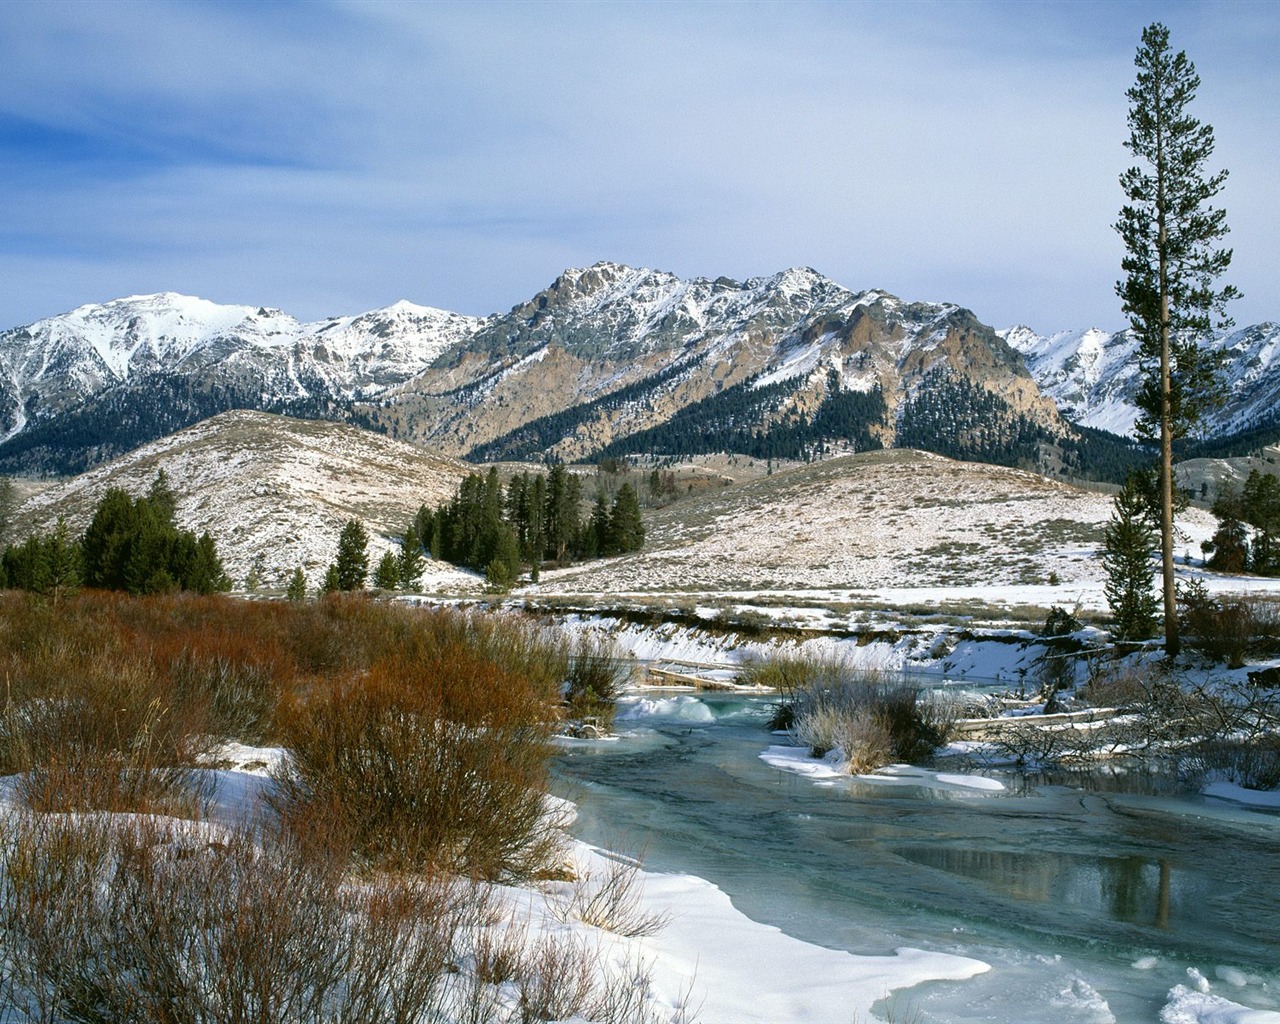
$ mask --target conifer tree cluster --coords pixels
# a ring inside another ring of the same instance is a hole
[[[1056,441],[1048,430],[1024,414],[1016,412],[1001,398],[980,385],[944,369],[936,369],[925,375],[916,391],[904,402],[897,432],[895,446],[931,451],[951,458],[1031,469],[1039,469],[1041,446]]]
[[[664,423],[618,439],[600,450],[597,457],[605,459],[639,453],[678,457],[711,452],[731,452],[761,459],[791,459],[809,461],[824,454],[833,442],[860,452],[883,447],[875,430],[885,423],[888,413],[882,389],[877,384],[865,392],[843,388],[839,374],[833,370],[828,373],[824,400],[812,416],[802,413],[780,421],[773,418],[798,387],[801,379],[794,378],[768,384],[748,380],[686,406]]]
[[[348,592],[363,589],[369,570],[367,549],[368,541],[368,532],[359,520],[353,519],[347,521],[340,533],[335,561],[328,566],[322,587],[325,592],[343,591]]]
[[[1254,470],[1250,474],[1240,492],[1228,487],[1215,501],[1212,510],[1218,521],[1218,527],[1209,546],[1212,553],[1208,563],[1210,567],[1226,572],[1249,572],[1269,576],[1280,576],[1280,478]]]
[[[0,562],[5,586],[54,594],[77,585],[125,591],[135,595],[187,590],[205,594],[230,589],[230,580],[225,573],[212,536],[179,529],[174,521],[175,499],[166,476],[161,469],[146,496],[134,498],[118,487],[106,491],[82,537],[74,539],[62,519],[48,535],[31,534],[21,545],[8,545]]]
[[[576,559],[614,555],[636,550],[643,546],[644,534],[638,495],[630,483],[622,485],[611,504],[601,491],[590,514],[584,521],[581,479],[558,463],[546,474],[525,472],[512,477],[504,489],[496,467],[484,474],[469,474],[453,497],[433,511],[425,505],[419,510],[413,528],[434,557],[484,573],[494,589],[508,589],[527,565],[535,578],[544,561],[563,563]]]

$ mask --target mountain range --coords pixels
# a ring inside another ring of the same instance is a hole
[[[900,446],[1054,472],[1086,473],[1100,460],[1098,436],[1073,424],[1125,434],[1132,430],[1135,365],[1128,336],[1091,331],[1039,336],[1024,327],[998,332],[958,305],[904,301],[879,290],[852,292],[806,267],[740,282],[724,278],[686,280],[665,272],[602,263],[565,272],[540,293],[503,314],[475,318],[403,302],[372,312],[307,323],[266,307],[222,305],[170,293],[117,299],[0,333],[0,472],[75,473],[227,409],[244,408],[349,422],[445,455],[473,459],[584,459],[640,453],[670,455],[726,449],[764,458],[807,458],[816,453]],[[1217,340],[1230,359],[1232,402],[1214,423],[1219,434],[1270,426],[1280,385],[1280,328],[1262,324]]]
[[[1132,437],[1138,412],[1132,400],[1141,380],[1136,341],[1128,331],[1109,333],[1096,329],[1068,331],[1042,337],[1023,325],[997,333],[1021,354],[1043,393],[1054,401],[1062,414],[1074,423]],[[1206,436],[1222,438],[1268,430],[1272,441],[1280,434],[1276,411],[1280,410],[1280,324],[1264,323],[1216,335],[1206,345],[1223,357],[1225,403],[1209,413],[1205,425]]]

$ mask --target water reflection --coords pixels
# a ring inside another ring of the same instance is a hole
[[[1112,920],[1166,929],[1171,926],[1175,884],[1171,860],[1133,856],[1089,857],[1044,851],[1028,852],[936,845],[898,848],[897,853],[911,863],[970,879],[1019,902],[1058,904],[1109,916]]]
[[[567,751],[560,772],[591,790],[583,806],[580,834],[606,844],[623,833],[648,849],[651,867],[697,873],[723,886],[742,910],[805,938],[862,952],[882,952],[889,929],[909,944],[943,947],[961,932],[1015,948],[1100,957],[1124,965],[1153,952],[1193,957],[1204,954],[1259,968],[1273,963],[1272,951],[1280,945],[1280,831],[1272,819],[1210,805],[1147,773],[1068,773],[1030,778],[1001,773],[1006,793],[941,788],[921,778],[870,783],[842,779],[829,786],[765,765],[757,755],[773,741],[739,699],[704,698],[714,720],[694,725],[655,718],[631,724],[641,734],[600,748]]]

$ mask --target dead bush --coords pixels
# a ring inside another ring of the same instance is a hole
[[[17,792],[33,809],[54,811],[97,810],[197,814],[205,795],[192,770],[209,745],[208,719],[201,708],[169,701],[169,687],[142,658],[121,659],[108,665],[73,664],[56,681],[21,678],[11,687],[0,724],[0,771],[21,774]]]
[[[429,865],[479,877],[529,877],[557,858],[560,831],[544,800],[558,692],[559,653],[548,646],[544,663],[525,629],[486,622],[474,633],[466,628],[471,619],[428,619],[430,628],[443,624],[444,637],[425,630],[411,635],[396,656],[383,658],[357,678],[330,680],[293,695],[283,707],[280,729],[291,756],[278,774],[275,806],[286,823],[313,823],[316,807],[341,818],[355,854],[368,866],[397,870]]]
[[[641,866],[639,860],[608,857],[603,875],[584,868],[573,879],[568,898],[551,906],[564,921],[574,918],[600,929],[628,937],[637,937],[657,934],[666,926],[669,915],[645,911],[641,897],[640,874]]]
[[[795,692],[790,699],[793,738],[809,748],[815,757],[840,747],[852,772],[865,773],[895,761],[919,761],[928,757],[940,745],[946,742],[956,716],[951,701],[922,696],[918,687],[886,673],[848,670],[834,663],[823,671],[818,681]]]
[[[1244,666],[1249,650],[1256,644],[1274,637],[1276,614],[1272,605],[1243,598],[1211,598],[1202,581],[1194,580],[1179,590],[1179,618],[1186,645],[1233,669]]]
[[[22,1018],[41,1021],[198,1022],[357,1020],[374,1024],[426,1019],[445,1005],[444,983],[475,919],[469,886],[439,878],[381,879],[362,885],[349,884],[282,844],[259,845],[248,829],[216,834],[202,827],[133,819],[130,823],[24,815],[5,819],[0,932],[14,972],[8,994],[10,1006]]]
[[[1251,737],[1228,737],[1209,740],[1194,744],[1179,754],[1177,763],[1181,775],[1199,782],[1209,779],[1217,779],[1234,783],[1248,789],[1268,791],[1280,789],[1280,734],[1270,733]]]
[[[564,689],[565,714],[568,719],[607,733],[612,730],[617,704],[627,673],[627,666],[619,659],[615,645],[611,640],[584,635],[573,644],[569,657],[568,674]]]

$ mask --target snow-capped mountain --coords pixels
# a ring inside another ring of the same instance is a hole
[[[585,457],[627,436],[656,427],[692,405],[731,394],[738,416],[751,403],[740,394],[745,389],[762,393],[750,412],[756,425],[816,413],[836,385],[842,391],[867,393],[879,387],[887,409],[871,433],[891,444],[903,405],[932,373],[946,371],[974,381],[1016,411],[1057,426],[1053,405],[1043,401],[1015,352],[967,310],[950,304],[908,303],[881,291],[852,292],[806,267],[740,282],[725,278],[685,280],[664,272],[603,263],[567,271],[534,298],[485,324],[474,336],[395,393],[391,409],[369,409],[370,418],[392,434],[431,440],[453,454],[517,458],[547,451],[566,458]]]
[[[1055,401],[1061,413],[1073,422],[1131,436],[1138,413],[1132,401],[1140,380],[1136,343],[1127,331],[1111,334],[1095,329],[1042,336],[1020,325],[998,333],[1022,355],[1043,393]],[[1209,435],[1228,436],[1276,421],[1280,411],[1280,324],[1265,323],[1218,335],[1209,344],[1210,348],[1224,353],[1227,398],[1223,407],[1210,415],[1206,425]]]
[[[819,433],[856,448],[893,443],[898,434],[947,454],[1005,458],[1016,434],[1017,462],[1035,462],[1038,445],[1067,431],[1013,349],[969,311],[953,304],[906,302],[881,291],[854,292],[805,267],[749,280],[683,279],[666,272],[602,263],[562,273],[548,288],[505,314],[478,319],[404,303],[361,315],[304,324],[278,309],[222,305],[168,293],[91,305],[0,334],[0,470],[77,471],[228,409],[245,408],[347,420],[453,455],[487,458],[588,457],[643,434],[643,450],[672,451],[690,444],[764,444],[755,435],[790,431],[778,452],[795,452]]]
[[[371,397],[403,382],[476,330],[479,319],[403,302],[360,315],[302,323],[280,310],[216,303],[170,292],[83,306],[68,313],[0,333],[0,441],[31,435],[28,440],[41,442],[56,423],[74,436],[44,441],[44,447],[74,443],[74,439],[105,446],[103,455],[121,451],[228,407],[281,408],[301,404]],[[139,430],[127,438],[116,438],[103,410],[118,419],[138,421]],[[145,425],[154,418],[157,430]]]

